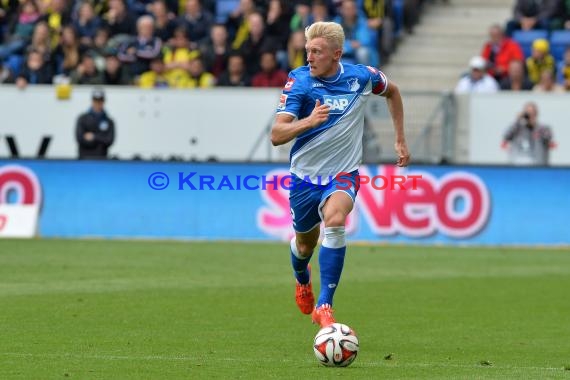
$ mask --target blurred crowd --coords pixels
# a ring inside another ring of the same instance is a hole
[[[570,0],[516,0],[512,16],[504,26],[496,24],[489,27],[489,36],[479,55],[473,57],[469,63],[469,71],[459,81],[455,89],[456,93],[510,91],[527,91],[561,93],[570,91]]]
[[[124,0],[0,0],[0,83],[16,83],[20,88],[32,84],[50,84],[64,79],[74,84],[99,85],[134,85],[146,88],[166,87],[183,88],[230,86],[281,87],[286,80],[288,71],[305,64],[304,28],[316,21],[336,21],[342,25],[346,34],[344,60],[378,67],[389,59],[401,31],[412,32],[420,14],[423,0]]]

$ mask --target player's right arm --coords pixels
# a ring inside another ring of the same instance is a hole
[[[274,146],[282,145],[287,143],[306,131],[316,127],[324,122],[328,119],[330,106],[321,103],[317,98],[314,109],[308,117],[296,121],[293,115],[286,113],[277,114],[271,130],[271,141]]]

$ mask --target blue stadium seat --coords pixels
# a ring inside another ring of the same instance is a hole
[[[525,31],[521,30],[517,30],[513,32],[513,39],[518,42],[522,49],[526,57],[530,57],[532,48],[532,43],[537,39],[548,39],[548,30],[533,30]]]
[[[552,32],[550,39],[550,45],[551,53],[557,61],[561,61],[563,58],[564,52],[566,48],[570,47],[570,30],[557,30]]]
[[[228,17],[239,5],[240,0],[218,0],[216,7],[216,22],[221,23],[225,23]]]

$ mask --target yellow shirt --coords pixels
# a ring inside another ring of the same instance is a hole
[[[214,75],[208,72],[203,72],[198,78],[194,78],[190,77],[187,86],[189,88],[210,88],[214,86],[216,81],[216,80]]]
[[[171,87],[166,76],[158,74],[153,71],[147,71],[140,76],[139,85],[140,88],[150,89],[151,88],[164,88]]]

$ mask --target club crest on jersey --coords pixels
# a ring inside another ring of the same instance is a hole
[[[330,114],[343,114],[350,104],[355,97],[355,94],[347,94],[343,95],[335,95],[337,96],[325,95],[323,97],[324,103],[330,107]]]
[[[285,108],[288,95],[282,94],[281,94],[279,103],[277,109],[280,110],[284,110]]]
[[[284,87],[284,90],[288,90],[287,91],[291,89],[295,81],[295,79],[293,78],[289,78]]]
[[[360,88],[360,85],[357,78],[352,78],[347,81],[349,88],[350,91],[355,92]]]

